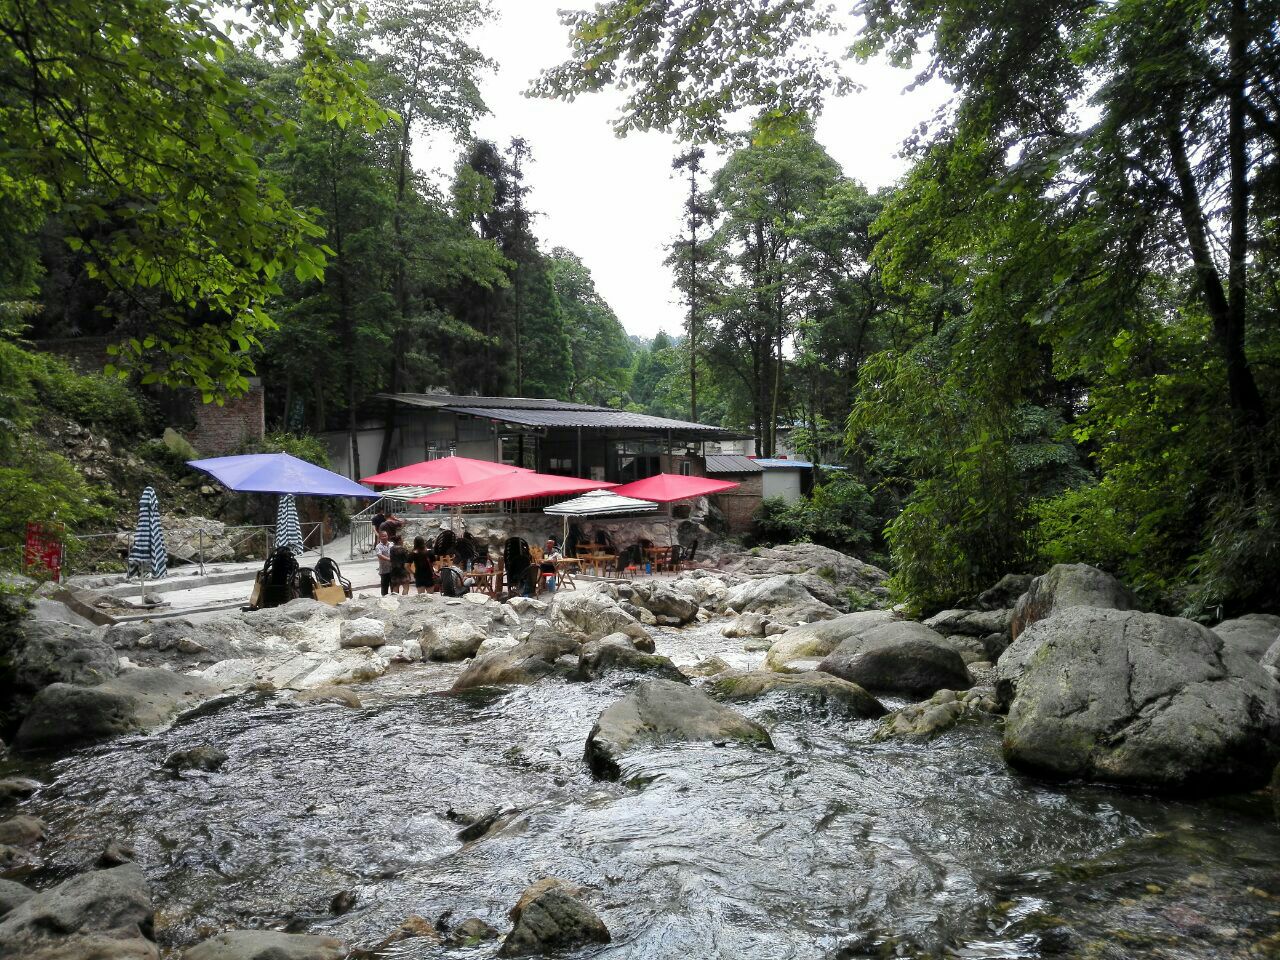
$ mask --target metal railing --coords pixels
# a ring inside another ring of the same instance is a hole
[[[218,526],[165,528],[165,537],[169,568],[195,566],[203,576],[207,564],[218,562],[239,562],[265,559],[275,548],[275,525]],[[63,575],[94,573],[118,573],[127,571],[127,558],[133,544],[134,530],[94,534],[71,534],[67,535]],[[301,523],[304,547],[308,550],[324,548],[322,522]]]

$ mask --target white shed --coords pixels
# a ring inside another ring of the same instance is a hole
[[[763,468],[763,481],[762,494],[763,498],[780,497],[788,501],[798,500],[802,495],[805,471],[810,471],[814,468],[811,462],[787,458],[755,458],[754,463]]]

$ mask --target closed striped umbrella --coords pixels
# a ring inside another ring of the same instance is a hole
[[[301,554],[305,548],[294,496],[290,494],[280,495],[278,504],[276,528],[276,549],[289,548],[293,554]]]
[[[147,486],[140,497],[138,521],[128,558],[129,574],[149,572],[150,577],[158,579],[167,576],[167,550],[159,511],[158,498],[153,487]]]

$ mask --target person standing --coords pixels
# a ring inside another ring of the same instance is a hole
[[[391,553],[392,545],[387,531],[379,530],[374,551],[377,559],[380,581],[381,595],[385,596],[389,593],[391,578]]]
[[[391,538],[389,587],[392,593],[407,595],[409,591],[410,581],[410,573],[408,567],[410,555],[404,544],[400,535],[394,534]]]
[[[424,594],[432,590],[435,584],[434,563],[434,552],[427,547],[423,537],[418,536],[414,538],[413,549],[410,556],[414,571],[414,584],[419,595]]]

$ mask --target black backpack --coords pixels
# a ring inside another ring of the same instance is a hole
[[[443,596],[450,597],[460,597],[470,592],[470,588],[464,583],[461,573],[456,567],[446,566],[439,571],[440,591]]]

